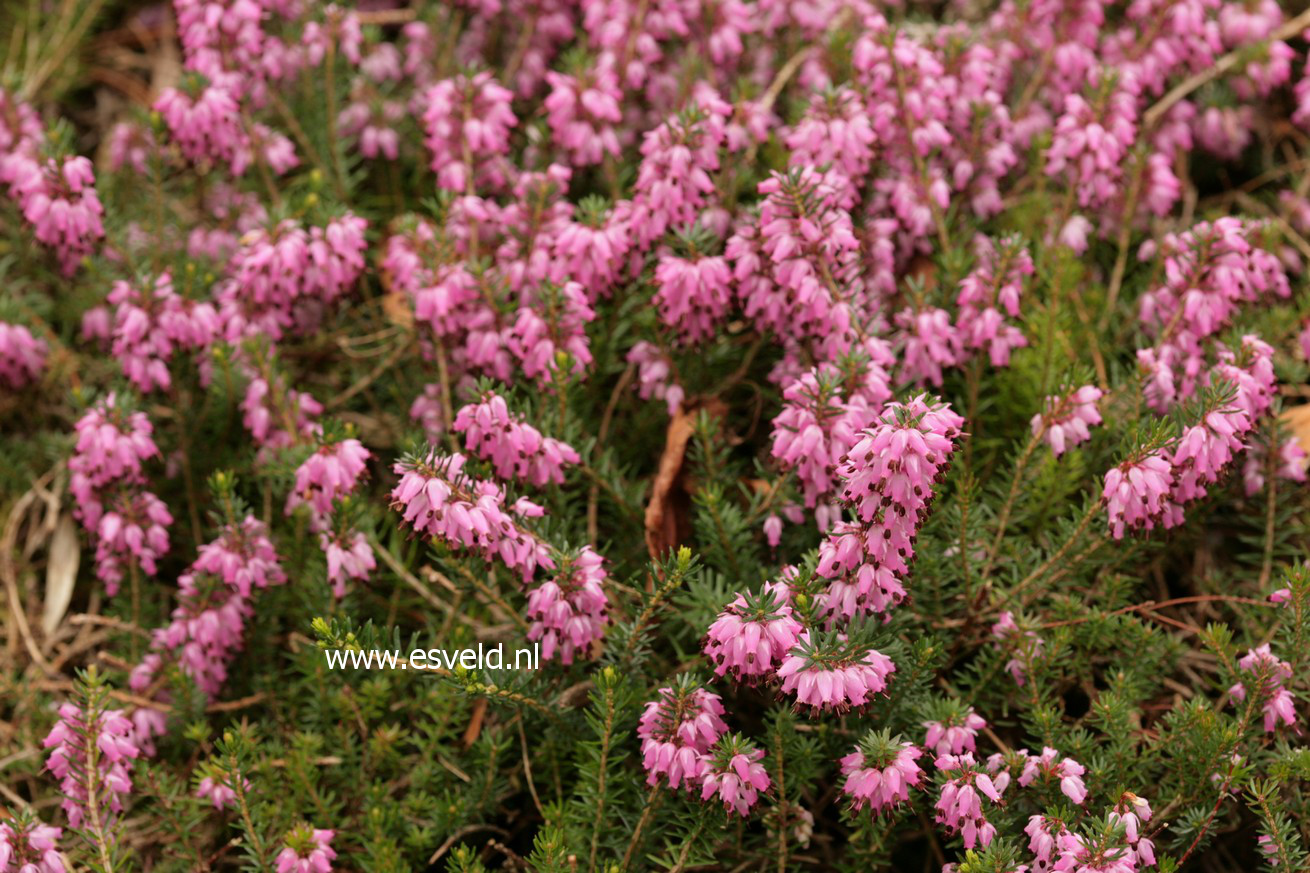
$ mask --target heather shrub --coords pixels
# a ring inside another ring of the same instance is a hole
[[[90,2],[8,5],[0,20],[0,615],[0,871],[358,871],[935,870],[971,873],[1310,870],[1310,753],[1303,744],[1310,663],[1307,364],[1310,353],[1307,12],[1255,0],[873,4],[860,0],[372,0],[355,8],[306,0],[181,0],[153,6]]]

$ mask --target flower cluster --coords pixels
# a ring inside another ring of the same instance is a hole
[[[95,709],[89,714],[75,703],[64,703],[59,709],[59,719],[43,741],[44,747],[51,750],[46,763],[47,768],[60,782],[60,789],[65,797],[62,805],[72,827],[79,828],[91,815],[103,823],[125,810],[124,802],[133,790],[131,775],[139,750],[134,740],[133,723],[118,710]]]
[[[914,556],[914,541],[931,505],[935,485],[944,475],[964,421],[945,404],[931,403],[923,394],[904,404],[888,403],[877,424],[863,431],[836,470],[843,483],[840,499],[854,510],[856,521],[838,523],[821,545],[817,573],[832,581],[824,598],[824,611],[849,617],[863,612],[884,612],[906,596],[902,581]]]
[[[1285,685],[1292,677],[1292,666],[1272,654],[1267,642],[1249,651],[1238,663],[1239,669],[1253,677],[1262,707],[1265,731],[1271,733],[1278,729],[1280,722],[1289,727],[1294,726],[1297,720],[1294,697]],[[1247,683],[1239,681],[1229,689],[1229,694],[1235,701],[1244,701],[1248,693]]]
[[[77,441],[68,464],[71,473],[70,490],[78,502],[75,512],[85,529],[96,537],[97,573],[111,595],[117,592],[127,563],[152,576],[156,571],[156,561],[169,547],[167,530],[174,520],[161,500],[145,488],[144,462],[159,455],[150,421],[143,412],[128,412],[112,394],[86,412],[76,424]]]
[[[550,483],[561,484],[564,480],[564,468],[581,462],[578,454],[570,445],[545,436],[521,417],[510,412],[504,398],[493,392],[487,392],[478,402],[464,406],[457,413],[451,429],[464,435],[465,447],[469,452],[490,462],[497,476],[523,480],[538,488]]]
[[[643,765],[648,774],[647,783],[653,786],[665,780],[670,788],[683,787],[690,790],[701,781],[710,766],[708,755],[729,728],[722,718],[725,712],[720,697],[683,678],[677,685],[659,689],[657,700],[648,702],[639,721],[637,733],[642,742]]]
[[[0,322],[0,382],[11,390],[18,390],[39,379],[46,362],[48,347],[44,341],[36,338],[26,326]]]
[[[462,454],[444,455],[434,450],[411,463],[396,463],[394,471],[401,479],[391,494],[393,506],[401,512],[405,523],[421,533],[442,541],[453,547],[473,550],[490,559],[496,558],[520,574],[525,582],[530,581],[538,567],[554,569],[555,562],[546,546],[528,531],[520,528],[518,521],[542,515],[542,508],[523,497],[507,508],[505,491],[493,481],[475,479],[463,470],[467,460]]]
[[[923,779],[922,771],[916,762],[922,755],[922,751],[912,743],[904,741],[893,741],[886,735],[870,734],[855,751],[840,759],[840,769],[845,778],[841,789],[849,797],[853,809],[859,810],[868,805],[875,813],[887,812],[908,801],[910,788],[919,786]]]

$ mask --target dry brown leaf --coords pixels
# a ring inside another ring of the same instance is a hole
[[[46,574],[45,593],[41,623],[42,632],[47,637],[51,636],[58,627],[69,607],[79,567],[81,553],[76,529],[70,516],[66,514],[60,518],[50,543]]]
[[[1280,421],[1297,440],[1302,447],[1310,451],[1310,404],[1304,404],[1285,409],[1280,416]]]
[[[695,417],[702,408],[721,418],[727,411],[725,404],[716,398],[711,398],[687,409],[679,408],[670,421],[666,434],[666,440],[645,512],[645,538],[651,558],[658,558],[672,549],[683,544],[690,534],[690,497],[685,486],[683,471],[686,449],[694,430]]]

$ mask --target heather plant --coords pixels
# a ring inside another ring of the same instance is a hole
[[[371,0],[351,6],[307,0],[84,1],[0,6],[0,697],[0,873],[250,870],[295,873],[939,870],[952,873],[1310,870],[1310,501],[1306,489],[1310,387],[1310,12],[1271,0],[1062,0],[880,4],[857,0]]]

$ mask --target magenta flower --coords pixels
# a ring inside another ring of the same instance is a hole
[[[766,753],[737,734],[729,734],[720,739],[711,752],[707,754],[702,780],[701,800],[706,800],[718,796],[728,811],[744,817],[757,802],[759,793],[769,790],[771,781],[763,765],[759,763]]]
[[[1020,786],[1027,787],[1033,784],[1039,777],[1045,782],[1057,780],[1062,793],[1075,804],[1082,805],[1086,798],[1087,791],[1081,777],[1085,774],[1085,768],[1080,764],[1071,758],[1061,758],[1057,750],[1050,747],[1044,747],[1042,753],[1036,756],[1027,754],[1023,769],[1017,781]]]
[[[322,407],[311,395],[287,387],[281,378],[275,376],[272,385],[265,377],[250,369],[248,373],[250,380],[241,404],[244,425],[257,445],[264,449],[286,448],[317,433],[319,426],[313,421],[322,411]]]
[[[999,620],[990,628],[993,637],[1014,648],[1017,655],[1006,663],[1005,668],[1010,673],[1018,685],[1022,686],[1026,683],[1027,673],[1026,663],[1038,657],[1044,645],[1044,641],[1033,631],[1024,631],[1020,629],[1011,612],[1005,611],[1000,614]]]
[[[586,327],[595,317],[582,286],[575,282],[568,282],[559,287],[546,283],[538,288],[525,291],[514,324],[505,337],[506,346],[519,361],[524,375],[545,386],[560,378],[564,372],[580,375],[592,361]]]
[[[1024,832],[1030,837],[1028,847],[1035,857],[1034,869],[1040,873],[1053,870],[1057,860],[1061,838],[1068,833],[1065,823],[1057,819],[1038,814],[1031,816]]]
[[[648,772],[647,784],[655,786],[663,776],[671,788],[685,787],[689,791],[694,789],[710,766],[707,754],[728,729],[723,719],[724,709],[718,696],[699,687],[685,676],[681,676],[675,686],[660,688],[657,699],[646,704],[638,726],[638,736],[642,741],[643,766]]]
[[[252,515],[248,515],[238,523],[226,525],[217,539],[201,547],[192,566],[192,572],[209,574],[220,579],[244,598],[249,598],[253,589],[263,589],[271,585],[280,585],[286,583],[286,576],[280,565],[280,559],[270,538],[266,525]]]
[[[724,255],[732,265],[743,308],[760,326],[788,336],[825,338],[831,336],[849,339],[856,328],[862,329],[869,315],[864,297],[866,281],[860,277],[860,246],[849,210],[853,203],[840,192],[839,179],[808,166],[777,173],[759,184],[758,191],[764,198],[755,224],[742,224],[728,241]]]
[[[425,142],[432,155],[431,167],[438,177],[438,187],[459,193],[471,192],[477,187],[498,189],[504,186],[508,177],[503,156],[508,153],[510,132],[518,123],[510,107],[512,93],[494,80],[488,71],[468,77],[463,75],[437,82],[422,95],[422,118],[426,136]]]
[[[890,811],[909,799],[909,789],[922,785],[923,774],[916,762],[923,752],[912,743],[892,737],[886,732],[869,734],[853,752],[840,759],[841,772],[845,777],[842,790],[850,799],[853,810],[859,810],[868,805],[875,815]]]
[[[194,95],[175,88],[166,88],[156,100],[154,107],[169,130],[170,136],[186,159],[197,164],[226,164],[231,169],[242,165],[239,154],[249,149],[249,140],[241,125],[240,109],[237,98],[225,85],[211,83],[200,87]],[[241,175],[234,168],[233,175]]]
[[[151,651],[132,672],[129,681],[134,692],[146,691],[166,663],[174,663],[193,680],[199,689],[211,699],[218,695],[226,681],[228,666],[243,646],[245,621],[253,611],[247,600],[239,593],[205,575],[189,572],[178,578],[178,605],[174,610],[169,624],[152,632]]]
[[[595,64],[581,70],[575,75],[547,71],[545,78],[552,91],[543,101],[554,143],[568,155],[569,163],[578,167],[601,163],[606,155],[619,157],[620,143],[615,126],[623,120],[620,102],[622,94],[610,55],[605,55]]]
[[[886,374],[877,364],[869,362],[865,379],[857,384],[848,402],[844,390],[847,375],[829,363],[806,372],[783,388],[783,410],[773,420],[772,455],[783,468],[795,471],[807,508],[819,509],[833,503],[838,485],[837,468],[842,459],[859,438],[860,431],[876,422],[883,403],[890,397]]]
[[[1025,277],[1033,275],[1035,269],[1030,254],[1019,239],[1012,237],[1003,239],[997,244],[987,237],[979,234],[974,243],[978,264],[960,283],[957,301],[962,346],[970,350],[987,350],[993,367],[1007,367],[1012,349],[1027,346],[1027,340],[1018,329],[1004,322],[1004,317],[1016,318],[1020,311],[1019,303]]]
[[[1107,512],[1111,534],[1116,539],[1121,539],[1128,529],[1150,530],[1162,519],[1169,508],[1169,497],[1175,482],[1173,469],[1163,452],[1156,451],[1146,455],[1126,461],[1106,472],[1102,500]]]
[[[185,300],[174,292],[171,275],[166,271],[158,276],[148,290],[142,291],[125,281],[115,282],[107,299],[115,308],[111,351],[119,361],[125,374],[141,391],[168,390],[172,383],[169,365],[176,351],[201,351],[213,342],[220,330],[218,314],[211,303]]]
[[[1090,440],[1090,428],[1101,423],[1102,419],[1096,405],[1103,393],[1099,388],[1087,384],[1064,396],[1048,396],[1044,403],[1044,411],[1034,416],[1031,425],[1033,436],[1040,436],[1051,446],[1054,456],[1058,457],[1070,448]]]
[[[320,533],[320,546],[324,552],[327,565],[327,579],[332,584],[334,595],[339,598],[344,597],[346,592],[346,579],[367,580],[376,563],[372,547],[363,533],[354,530],[343,532],[327,531]]]
[[[279,853],[276,859],[277,873],[329,873],[332,869],[331,862],[337,857],[337,853],[330,847],[335,834],[334,830],[314,829],[307,825],[299,825],[286,835],[286,845]]]
[[[200,780],[194,791],[194,795],[200,799],[209,800],[215,809],[221,810],[234,806],[237,799],[235,790],[224,781],[224,776],[220,774],[213,776],[206,776]],[[245,780],[244,788],[248,792],[251,787],[249,781]]]
[[[545,437],[521,417],[510,412],[503,396],[488,392],[476,403],[464,406],[457,412],[452,430],[464,434],[466,449],[491,463],[497,475],[502,478],[518,478],[540,488],[548,483],[563,484],[565,467],[580,463],[579,455],[572,447],[556,439]]]
[[[397,463],[393,469],[401,480],[391,493],[393,507],[401,511],[405,522],[418,532],[443,541],[452,547],[474,550],[487,559],[498,558],[510,568],[518,571],[525,583],[530,581],[537,567],[552,569],[556,566],[546,545],[518,526],[516,520],[542,515],[541,508],[522,498],[507,509],[504,504],[507,497],[502,488],[493,482],[475,479],[463,471],[467,458],[459,454],[446,456],[434,450],[413,461]]]
[[[296,470],[294,484],[286,503],[287,515],[303,504],[307,504],[315,515],[321,518],[330,514],[335,503],[352,493],[366,468],[366,462],[371,455],[357,439],[349,438],[320,446]]]
[[[553,249],[549,280],[558,284],[570,279],[582,285],[591,303],[610,296],[624,269],[632,242],[629,233],[631,202],[624,201],[612,208],[595,198],[584,198],[579,208],[580,215],[563,223],[552,240]]]
[[[935,805],[936,819],[951,834],[960,833],[966,849],[989,845],[996,835],[996,829],[986,818],[982,803],[984,798],[994,804],[1000,804],[1003,785],[998,786],[987,772],[981,768],[970,753],[959,755],[946,755],[938,757],[934,764],[945,778],[939,798]]]
[[[638,366],[637,379],[638,395],[643,399],[653,398],[665,400],[670,416],[674,415],[681,406],[685,393],[683,388],[675,381],[671,359],[658,346],[646,341],[639,341],[628,351],[627,360]]]
[[[10,389],[16,391],[39,379],[45,366],[48,347],[45,341],[35,338],[27,327],[0,321],[0,383]]]
[[[943,370],[958,366],[964,359],[962,334],[951,322],[949,313],[937,306],[919,309],[907,308],[895,313],[895,325],[901,329],[904,347],[901,365],[901,378],[918,384],[942,385]]]
[[[1142,825],[1150,820],[1152,815],[1150,804],[1146,799],[1129,792],[1125,792],[1108,817],[1110,822],[1123,827],[1128,844],[1133,847],[1138,862],[1144,867],[1150,867],[1156,864],[1153,842],[1141,834]]]
[[[1274,733],[1281,723],[1289,727],[1294,726],[1296,722],[1295,699],[1284,684],[1292,677],[1291,665],[1271,654],[1270,645],[1266,643],[1251,650],[1239,662],[1239,669],[1252,675],[1256,682],[1264,716],[1264,727],[1267,733]],[[1238,682],[1229,689],[1229,695],[1236,701],[1245,701],[1248,689],[1245,683]]]
[[[716,190],[710,174],[719,169],[719,150],[724,144],[726,119],[731,115],[731,107],[712,92],[702,94],[684,110],[645,134],[641,148],[642,160],[638,173],[632,207],[631,227],[639,246],[644,250],[669,230],[693,224]]]
[[[529,593],[526,614],[529,623],[528,640],[541,642],[543,656],[548,660],[558,656],[564,665],[572,664],[576,653],[589,654],[593,643],[603,638],[605,628],[609,621],[607,613],[609,601],[604,588],[607,578],[602,558],[587,545],[570,559],[563,559],[552,575]]]
[[[62,835],[62,829],[44,824],[31,813],[20,813],[4,821],[0,821],[0,872],[5,873],[67,873],[57,843]]]
[[[876,695],[885,691],[890,676],[896,669],[895,664],[886,656],[874,649],[851,645],[834,634],[819,634],[813,637],[810,631],[804,631],[798,638],[797,645],[787,654],[777,672],[783,694],[795,694],[797,706],[807,707],[811,716],[825,710],[841,713],[870,704]]]
[[[978,731],[986,727],[987,723],[983,718],[975,713],[972,707],[967,707],[960,711],[951,713],[942,721],[924,721],[923,726],[927,729],[923,745],[937,755],[958,755],[964,752],[976,752],[975,739]]]
[[[890,403],[884,408],[879,423],[864,430],[836,470],[844,483],[840,500],[852,508],[859,521],[838,523],[821,545],[817,573],[834,581],[821,606],[828,613],[850,616],[859,611],[883,612],[905,597],[901,580],[914,556],[913,544],[933,498],[935,484],[943,478],[963,422],[946,404],[934,403],[923,394],[904,404]]]
[[[662,255],[655,270],[655,302],[659,309],[661,320],[681,336],[683,343],[692,344],[711,338],[731,303],[731,271],[723,256],[706,256],[693,252],[688,259],[669,254]]]
[[[766,583],[759,593],[738,594],[710,626],[704,646],[705,655],[715,664],[715,674],[721,676],[730,672],[740,681],[750,681],[771,676],[796,643],[804,627],[793,617],[789,590],[785,582]]]
[[[43,746],[51,750],[45,765],[60,782],[60,790],[65,796],[62,806],[73,828],[80,828],[90,812],[88,805],[93,794],[99,807],[96,812],[102,822],[123,812],[125,799],[132,792],[131,771],[140,752],[134,740],[132,723],[118,710],[99,711],[88,721],[82,709],[73,703],[65,703],[59,707],[60,718],[43,741]],[[93,768],[89,750],[94,746],[98,751]]]
[[[35,238],[44,245],[54,249],[65,277],[73,275],[84,258],[92,253],[105,234],[102,219],[104,211],[97,194],[92,164],[87,158],[79,156],[65,157],[61,164],[50,158],[43,163],[16,151],[0,173],[0,182],[8,182],[10,196],[17,201],[26,222],[32,226]]]

